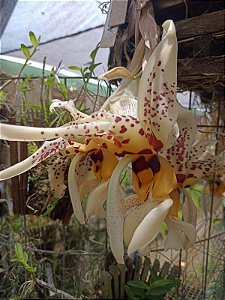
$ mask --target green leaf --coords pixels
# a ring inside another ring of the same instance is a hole
[[[22,261],[20,260],[23,260],[24,256],[23,250],[21,244],[17,242],[15,245],[15,252],[18,259],[18,260]]]
[[[151,296],[163,295],[170,291],[173,287],[174,287],[181,283],[180,279],[176,279],[172,280],[168,279],[161,279],[152,283],[149,287],[148,291],[146,295],[153,295]]]
[[[24,262],[26,262],[27,264],[28,258],[28,254],[25,252],[23,252],[23,258]]]
[[[142,281],[138,281],[132,280],[133,281],[128,281],[127,284],[128,285],[132,287],[138,288],[140,289],[144,289],[148,290],[149,289],[149,285],[146,283]]]
[[[160,279],[160,278],[155,271],[151,270],[150,284],[151,283],[152,283]]]
[[[58,82],[57,84],[59,88],[59,91],[63,96],[66,101],[68,98],[67,89],[65,85],[66,84],[60,83]]]
[[[81,71],[81,68],[77,66],[69,66],[68,68],[72,70],[79,71]]]
[[[51,86],[55,81],[55,77],[48,77],[45,82],[45,83],[47,86]]]
[[[192,200],[197,208],[200,208],[201,204],[201,192],[197,191],[193,189],[190,189],[190,193]]]
[[[127,294],[129,298],[129,299],[134,300],[140,299],[136,297],[135,296],[133,293],[133,289],[127,285],[124,286],[126,287],[124,287]]]
[[[103,63],[95,63],[97,64],[92,64],[89,68],[92,73],[96,67],[102,64]]]
[[[35,35],[31,30],[29,33],[30,40],[33,46],[36,47],[37,47],[39,43]]]
[[[29,48],[25,45],[23,44],[21,44],[21,50],[22,50],[24,55],[25,55],[26,58],[29,58],[31,56]]]
[[[94,60],[99,49],[99,46],[98,46],[91,52],[90,57],[93,61]]]
[[[32,154],[33,153],[37,151],[38,150],[38,146],[37,145],[29,144],[28,145],[28,152]]]

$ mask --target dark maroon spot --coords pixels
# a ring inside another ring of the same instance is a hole
[[[107,149],[107,145],[108,144],[104,143],[102,145],[103,148]]]
[[[117,123],[121,121],[123,119],[121,117],[117,116],[116,115],[115,122]]]
[[[139,134],[143,136],[145,133],[143,129],[142,128],[139,130]]]
[[[157,155],[153,155],[148,162],[148,167],[150,167],[153,173],[154,174],[158,172],[159,172],[160,168],[160,163]]]
[[[159,61],[158,64],[159,67],[161,65],[161,61]]]
[[[124,133],[128,130],[127,129],[123,124],[121,127],[120,133]]]
[[[179,183],[183,183],[185,181],[186,177],[184,174],[177,174],[176,176],[178,184]]]
[[[91,158],[94,162],[95,164],[97,161],[102,162],[103,160],[103,155],[101,150],[93,152],[90,156]]]
[[[127,139],[125,140],[124,140],[120,143],[124,144],[128,144],[130,140],[131,139]]]
[[[44,133],[44,131],[41,131],[42,136]]]
[[[150,146],[152,146],[154,150],[158,151],[159,150],[163,147],[163,145],[161,141],[157,139],[153,133],[149,134],[147,134],[148,141]]]

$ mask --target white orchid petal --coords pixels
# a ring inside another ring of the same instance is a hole
[[[108,191],[106,211],[107,211],[107,229],[109,237],[110,244],[112,252],[117,262],[123,264],[124,260],[123,255],[124,257],[123,234],[123,226],[124,218],[123,205],[122,201],[124,196],[121,191],[119,187],[119,182],[121,174],[125,168],[132,160],[136,158],[136,156],[131,156],[127,155],[121,159],[114,170],[109,182]]]
[[[177,176],[178,182],[183,182],[181,181],[185,179],[187,165],[189,158],[189,153],[196,137],[197,129],[196,121],[194,118],[193,113],[189,110],[184,108],[180,105],[178,105],[178,116],[177,121],[179,129],[179,136],[173,145],[167,150],[165,154],[163,154],[171,164],[174,169]]]
[[[168,138],[173,127],[176,122],[178,113],[177,110],[176,91],[177,75],[177,43],[175,26],[172,20],[167,20],[163,25],[163,34],[161,42],[157,46],[149,59],[141,77],[138,98],[138,118],[142,121],[145,126],[145,130],[150,133],[152,131],[156,139],[160,141],[163,145],[167,144]]]
[[[50,110],[51,112],[55,110],[55,108],[63,108],[69,111],[72,116],[73,116],[74,120],[78,120],[87,116],[87,115],[81,112],[75,107],[74,102],[73,100],[66,101],[62,101],[57,99],[53,99],[55,100],[52,100],[52,104],[50,106]]]
[[[170,207],[172,206],[173,202],[170,198],[168,198],[162,202],[156,207],[149,212],[144,218],[140,224],[136,229],[134,233],[130,243],[128,247],[128,254],[129,256],[135,251],[145,246],[151,242],[152,242],[159,232],[162,224],[168,213]]]
[[[165,221],[168,227],[168,231],[167,238],[165,242],[164,247],[166,250],[171,248],[174,249],[179,250],[183,246],[184,249],[187,249],[194,245],[196,238],[196,227],[191,224],[181,221],[177,218],[176,217],[168,216]]]
[[[132,80],[136,78],[131,74],[129,70],[124,67],[116,67],[102,74],[98,77],[98,80],[110,80],[122,78],[126,78],[130,80]]]
[[[0,180],[4,180],[18,175],[23,173],[29,170],[34,167],[38,164],[66,147],[65,140],[61,138],[60,138],[50,142],[46,141],[37,151],[30,156],[24,160],[0,172]]]
[[[149,201],[145,203],[132,209],[131,210],[126,216],[124,222],[124,241],[127,246],[129,244],[136,229],[142,221],[145,216],[154,208],[159,204],[155,201]]]
[[[97,210],[96,208],[95,214],[98,219],[105,219],[106,217],[106,211],[103,206],[100,206]]]
[[[112,123],[109,122],[90,122],[90,123],[74,125],[69,125],[65,127],[51,128],[42,128],[22,126],[4,124],[0,123],[0,139],[12,141],[42,141],[50,139],[53,139],[57,137],[63,137],[69,139],[73,139],[80,135],[82,136],[95,134],[97,135],[101,135],[107,132]]]
[[[190,193],[185,189],[183,188],[181,188],[182,193],[185,195],[185,201],[182,208],[183,216],[183,221],[191,224],[195,226],[196,226],[197,220],[197,209],[193,201],[192,200]]]
[[[96,214],[96,212],[99,212],[100,208],[103,208],[103,206],[106,200],[107,196],[108,181],[106,181],[102,183],[91,192],[88,198],[86,209],[86,218],[89,218],[91,214]]]
[[[65,157],[57,156],[53,156],[48,162],[48,177],[50,184],[51,190],[53,194],[54,197],[59,198],[59,199],[63,197],[66,189],[66,186],[64,182],[65,176],[65,172],[67,165],[68,162],[70,158],[69,156]]]
[[[68,173],[68,185],[70,197],[73,208],[74,214],[79,222],[81,223],[79,224],[83,224],[85,223],[83,210],[82,207],[81,202],[78,185],[78,176],[75,172],[75,170],[80,161],[87,155],[84,153],[78,153],[73,159],[70,165]]]

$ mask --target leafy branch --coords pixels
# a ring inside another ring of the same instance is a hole
[[[21,68],[18,75],[17,74],[18,79],[21,75],[23,71],[27,65],[29,61],[34,55],[38,50],[38,45],[40,44],[41,36],[38,37],[38,39],[32,31],[29,32],[29,37],[32,45],[33,47],[32,51],[30,51],[29,47],[24,44],[21,44],[21,49],[26,58],[25,62]],[[7,81],[0,87],[0,91],[1,90],[7,86],[7,85],[11,83],[13,79],[11,79]]]
[[[49,284],[46,282],[36,277],[37,266],[32,266],[28,264],[28,255],[26,251],[24,251],[20,243],[17,242],[15,246],[15,250],[16,258],[11,261],[14,263],[18,263],[22,264],[25,269],[29,272],[32,278],[32,281],[29,281],[29,285],[30,287],[34,287],[35,285],[36,284],[49,290],[53,292],[57,295],[61,296],[66,299],[76,299],[76,298],[69,294],[59,289],[58,289],[53,285]]]

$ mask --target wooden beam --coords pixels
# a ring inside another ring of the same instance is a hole
[[[191,18],[175,22],[175,24],[177,32],[177,36],[178,40],[180,40],[191,37],[202,35],[210,34],[218,32],[223,32],[224,30],[224,26],[225,10],[220,10],[222,11],[218,11],[211,13]]]
[[[170,9],[175,6],[179,5],[184,4],[184,1],[182,0],[169,0],[171,1],[165,0],[155,0],[154,3],[156,10]]]
[[[178,78],[179,76],[188,75],[209,74],[224,74],[224,60],[225,56],[223,55],[221,56],[214,56],[190,58],[182,59],[178,59]]]
[[[17,1],[18,0],[9,0],[11,1],[5,0],[0,0],[0,37],[2,36],[5,29],[11,16],[14,9],[16,5]]]

